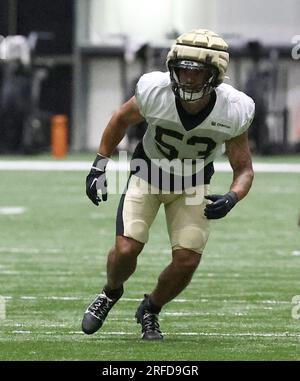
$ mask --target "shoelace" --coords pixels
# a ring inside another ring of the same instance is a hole
[[[159,329],[158,317],[157,315],[152,313],[146,312],[143,316],[143,330],[146,331],[156,331],[161,332]]]
[[[105,295],[101,294],[93,304],[90,308],[90,311],[94,313],[97,316],[101,318],[105,317],[111,308],[110,303],[111,302]]]

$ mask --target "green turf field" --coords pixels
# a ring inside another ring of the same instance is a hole
[[[152,228],[150,241],[140,256],[137,270],[127,283],[123,297],[111,312],[101,331],[91,336],[86,336],[79,331],[83,312],[105,282],[106,253],[114,241],[115,217],[119,196],[111,195],[108,202],[97,208],[85,196],[85,172],[68,172],[0,171],[0,208],[16,206],[27,208],[23,214],[11,215],[0,214],[0,293],[6,300],[6,319],[0,320],[0,360],[300,360],[300,319],[292,319],[292,308],[300,313],[292,302],[293,297],[300,294],[300,232],[297,222],[300,205],[300,173],[257,173],[250,195],[224,219],[211,223],[212,231],[202,262],[189,287],[162,311],[160,321],[166,339],[160,343],[144,342],[140,339],[140,326],[134,321],[134,313],[144,293],[151,291],[160,272],[170,261],[170,250],[162,209]],[[213,182],[213,192],[226,192],[231,180],[230,173],[216,173]]]

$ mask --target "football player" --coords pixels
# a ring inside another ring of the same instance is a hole
[[[135,95],[125,103],[113,115],[104,131],[98,153],[86,180],[86,194],[95,205],[107,200],[107,188],[105,172],[107,161],[130,126],[146,120],[148,127],[143,139],[137,146],[131,162],[138,160],[157,169],[157,159],[166,162],[190,160],[191,171],[189,176],[192,182],[188,188],[182,184],[180,172],[164,165],[157,170],[145,171],[138,170],[136,165],[132,166],[126,190],[121,198],[117,213],[116,242],[107,257],[107,282],[102,291],[85,311],[81,328],[87,335],[96,332],[102,325],[109,311],[123,294],[123,284],[135,270],[138,256],[148,240],[149,230],[161,204],[164,205],[172,255],[170,263],[159,276],[157,283],[151,292],[145,295],[135,314],[137,322],[141,324],[143,340],[161,340],[163,336],[159,326],[158,316],[163,306],[180,294],[189,283],[198,266],[209,235],[209,220],[223,218],[249,192],[254,176],[247,135],[247,131],[253,118],[255,106],[252,98],[223,82],[229,61],[228,45],[220,36],[209,30],[197,29],[179,36],[167,55],[167,72],[153,72],[143,75],[138,82]],[[226,195],[210,194],[209,184],[214,171],[213,162],[223,143],[233,171],[233,179]],[[193,193],[205,195],[195,205],[187,202]],[[203,165],[200,169],[195,167],[196,160],[201,160]],[[165,173],[169,174],[169,182],[163,179]],[[169,183],[168,192],[164,192],[165,183]]]

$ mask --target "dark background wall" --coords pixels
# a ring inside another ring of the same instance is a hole
[[[69,54],[72,52],[73,20],[73,0],[19,0],[17,3],[17,33],[23,35],[28,35],[32,30],[43,31],[51,31],[55,36],[53,41],[47,45],[45,44],[41,47],[40,54]]]
[[[0,3],[0,35],[6,36],[9,32],[8,33],[9,29],[8,10],[8,0],[1,0]]]
[[[52,65],[47,79],[43,84],[41,96],[41,105],[43,109],[55,113],[65,113],[71,118],[72,75],[72,60],[73,40],[74,18],[73,0],[0,0],[0,34],[4,36],[17,34],[28,36],[30,32],[34,31],[39,32],[48,32],[48,36],[52,35],[53,39],[41,41],[37,46],[36,57],[40,65],[47,61],[46,58],[51,58]]]

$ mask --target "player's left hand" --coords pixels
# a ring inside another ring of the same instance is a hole
[[[97,171],[92,169],[86,178],[86,193],[90,200],[97,206],[98,206],[101,201],[107,201],[107,183],[106,176],[104,171]],[[102,198],[99,197],[99,193],[98,192],[100,189]]]
[[[232,191],[231,191],[223,195],[216,195],[216,194],[205,196],[205,198],[213,202],[208,204],[207,204],[204,210],[204,213],[208,220],[209,219],[218,219],[223,217],[234,207],[238,200],[236,193]]]
[[[106,166],[108,162],[108,158],[98,153],[91,168],[90,172],[86,178],[86,193],[90,200],[97,206],[98,206],[101,201],[107,201],[107,189],[106,170]],[[101,197],[100,199],[99,192],[101,190]]]

